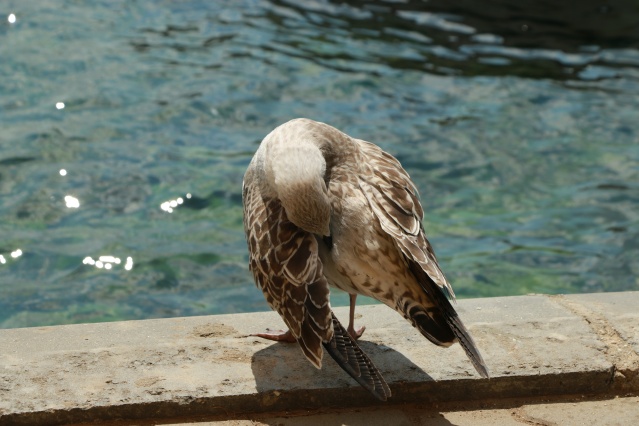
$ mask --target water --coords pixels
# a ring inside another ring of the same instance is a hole
[[[219,1],[7,1],[0,4],[0,327],[10,327],[268,310],[268,306],[250,278],[241,220],[241,180],[245,169],[260,140],[277,125],[299,115],[327,122],[354,136],[377,143],[400,159],[416,182],[426,209],[426,230],[459,297],[639,290],[639,19],[634,1],[584,2],[544,10],[539,2],[353,2]],[[345,295],[334,293],[333,305],[346,304]]]

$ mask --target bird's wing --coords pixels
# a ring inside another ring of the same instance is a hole
[[[339,322],[331,310],[329,302],[329,285],[323,273],[316,240],[314,236],[298,228],[288,220],[285,210],[277,199],[264,199],[257,186],[245,178],[243,187],[244,223],[249,249],[249,265],[257,284],[262,290],[270,306],[278,312],[298,342],[304,354],[317,368],[321,368],[323,345],[338,364],[361,385],[379,399],[384,401],[391,396],[391,391],[377,368]]]
[[[285,210],[276,198],[264,199],[257,184],[245,178],[243,189],[244,213],[244,224],[249,250],[249,266],[254,276],[256,284],[261,288],[270,306],[278,312],[300,345],[305,355],[316,367],[321,368],[323,350],[322,343],[331,340],[333,333],[333,328],[329,297],[329,285],[323,274],[315,237],[300,229],[288,220]]]
[[[359,178],[360,185],[383,230],[393,237],[406,258],[408,266],[422,287],[429,295],[431,300],[439,309],[444,321],[463,348],[476,369],[484,377],[488,377],[488,371],[479,350],[449,300],[454,298],[453,290],[440,268],[431,245],[426,238],[422,226],[423,210],[418,198],[418,192],[407,173],[396,159],[373,144],[363,141],[358,141],[365,157],[361,163],[370,169]],[[428,316],[422,316],[426,321],[425,328],[416,323],[421,332],[435,343],[442,344],[431,331],[438,329],[434,324],[442,324],[433,311],[428,314],[435,321],[428,321]],[[433,290],[434,283],[441,291]]]
[[[368,169],[368,173],[364,173],[360,176],[359,184],[384,231],[394,238],[397,244],[405,256],[417,263],[430,278],[450,299],[454,300],[455,296],[452,288],[441,270],[431,245],[425,236],[421,222],[424,214],[419,199],[418,191],[407,173],[402,167],[398,160],[375,145],[365,141],[357,140],[366,159],[362,162]]]
[[[380,372],[347,331],[339,322],[333,313],[332,317],[334,330],[334,335],[330,342],[324,343],[324,346],[333,359],[339,364],[341,368],[354,378],[358,383],[380,400],[385,401],[391,396],[391,391]]]

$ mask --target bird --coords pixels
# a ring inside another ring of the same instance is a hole
[[[274,341],[297,342],[306,358],[317,368],[322,369],[323,347],[340,367],[379,400],[386,401],[391,395],[391,390],[379,370],[357,343],[365,328],[355,329],[354,316],[357,294],[372,297],[398,312],[432,343],[445,348],[458,341],[481,377],[489,377],[488,369],[475,343],[451,303],[456,297],[440,267],[422,224],[424,213],[416,186],[397,159],[373,143],[354,138],[327,124],[304,118],[296,118],[278,126],[262,140],[245,173],[242,186],[244,225],[249,254],[249,269],[271,308],[281,316],[289,330],[253,334]],[[350,301],[349,324],[345,329],[330,308],[330,286],[348,292]]]

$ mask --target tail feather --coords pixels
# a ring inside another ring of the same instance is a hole
[[[442,318],[454,337],[460,344],[476,370],[483,378],[489,378],[489,373],[487,367],[475,343],[442,289],[434,283],[418,264],[414,262],[409,262],[412,272],[418,279],[422,287],[431,298],[435,305],[436,314],[432,315],[430,323],[423,324],[430,327],[427,335],[418,327],[424,336],[435,343],[442,345],[432,339],[435,330],[442,331]],[[443,333],[444,341],[447,334]]]
[[[434,305],[427,307],[411,298],[401,298],[396,305],[396,310],[402,313],[405,318],[424,336],[433,343],[439,346],[448,347],[456,341],[456,337],[444,316],[438,306]]]
[[[481,354],[480,353],[473,339],[464,325],[448,299],[441,293],[440,302],[444,306],[442,310],[446,318],[448,324],[457,338],[458,341],[478,373],[485,378],[489,378],[489,372]]]
[[[333,338],[328,342],[324,342],[323,344],[330,356],[337,362],[339,366],[361,385],[377,398],[382,401],[386,401],[391,396],[391,392],[381,373],[337,319],[332,313],[333,329],[334,329]]]

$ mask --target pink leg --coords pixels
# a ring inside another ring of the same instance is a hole
[[[253,336],[264,338],[264,339],[276,341],[288,343],[294,343],[297,341],[288,329],[285,333],[282,329],[275,332],[263,333],[250,334]]]
[[[355,294],[350,294],[350,303],[349,320],[349,324],[347,330],[352,338],[356,340],[360,338],[365,330],[365,326],[362,326],[357,332],[354,328],[355,303],[357,295]]]

